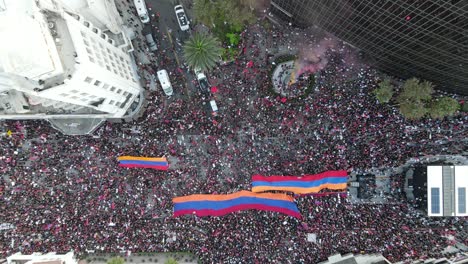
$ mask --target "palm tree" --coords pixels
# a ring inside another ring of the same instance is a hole
[[[210,69],[214,67],[216,63],[219,59],[222,52],[219,42],[216,38],[210,35],[205,34],[195,33],[190,39],[185,42],[183,51],[183,55],[186,61],[190,68],[195,69],[200,69],[201,71],[205,71]]]

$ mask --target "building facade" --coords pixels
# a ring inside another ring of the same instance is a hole
[[[416,77],[431,81],[436,84],[436,88],[461,94],[468,94],[468,0],[416,0],[412,1],[402,0],[271,0],[271,10],[282,19],[303,27],[315,25],[333,34],[344,41],[358,48],[370,62],[385,72],[403,78]]]
[[[55,252],[50,252],[44,254],[37,252],[30,254],[22,254],[20,251],[8,257],[7,258],[7,264],[77,264],[78,262],[73,252],[72,251],[65,254],[58,254]]]
[[[133,49],[130,39],[125,35],[120,18],[113,2],[108,0],[93,1],[77,0],[4,0],[4,8],[0,10],[0,38],[10,40],[0,42],[0,119],[26,119],[45,118],[52,116],[91,118],[97,117],[106,118],[120,118],[128,113],[134,102],[140,100],[142,89],[139,82],[134,61],[130,53]]]

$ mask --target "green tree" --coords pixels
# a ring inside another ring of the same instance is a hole
[[[219,0],[215,1],[207,0],[194,0],[194,10],[195,20],[211,28],[219,28],[223,29],[220,37],[224,37],[224,35],[231,27],[240,28],[246,23],[251,23],[255,22],[255,16],[250,8],[242,4],[240,0]]]
[[[205,34],[195,33],[192,37],[185,42],[183,49],[183,55],[189,67],[193,69],[197,68],[203,71],[209,70],[214,67],[216,63],[219,59],[222,52],[222,50],[217,39],[210,35]]]
[[[421,118],[425,116],[428,111],[423,102],[405,102],[400,104],[400,108],[399,109],[401,114],[406,118],[412,120],[416,120]]]
[[[169,258],[165,261],[165,264],[178,264],[178,260],[177,262],[174,258],[171,257]]]
[[[229,40],[229,44],[232,46],[236,46],[238,45],[240,40],[240,36],[238,34],[234,33],[227,33],[226,36]]]
[[[429,114],[432,118],[435,118],[440,119],[445,117],[446,116],[450,116],[454,114],[460,107],[460,105],[457,100],[454,99],[446,96],[445,97],[441,97],[434,100],[430,103],[430,106],[428,110]]]
[[[429,101],[432,97],[433,89],[434,87],[432,83],[427,81],[420,82],[420,80],[416,78],[413,78],[406,80],[403,86],[403,90],[398,98],[399,103],[410,101],[415,102],[425,101]]]
[[[195,22],[196,21],[205,25],[211,28],[212,27],[214,26],[214,20],[218,14],[218,11],[215,4],[214,4],[209,0],[195,0],[193,5]]]
[[[468,102],[464,102],[462,106],[461,105],[461,110],[464,112],[468,112]]]
[[[430,102],[434,88],[433,84],[427,81],[420,82],[420,80],[416,78],[413,78],[406,80],[403,86],[403,91],[399,95],[397,99],[400,107],[400,113],[404,116],[409,119],[419,119],[423,117],[428,113],[428,109],[426,105]]]
[[[110,259],[107,262],[107,264],[124,264],[125,260],[121,257],[114,257]]]
[[[393,86],[390,81],[390,79],[385,79],[385,80],[379,83],[379,88],[375,89],[373,92],[376,97],[380,103],[388,103],[391,99],[393,95]]]

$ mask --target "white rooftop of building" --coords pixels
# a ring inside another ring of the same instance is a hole
[[[0,38],[5,41],[0,41],[0,51],[1,71],[27,77],[36,80],[40,78],[44,79],[57,74],[63,71],[59,56],[43,18],[39,17],[33,0],[3,0],[6,8],[0,11]]]
[[[468,201],[466,191],[468,188],[468,166],[427,166],[427,192],[428,216],[468,216],[467,209],[467,203]]]

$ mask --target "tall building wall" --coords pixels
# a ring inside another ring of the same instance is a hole
[[[320,0],[273,0],[271,5],[272,11],[290,22],[303,27],[316,25],[358,48],[380,69],[390,74],[403,78],[416,77],[434,82],[439,89],[462,94],[468,94],[468,0]]]
[[[80,110],[92,119],[94,115],[116,118],[123,117],[139,99],[141,95],[141,89],[137,74],[134,69],[134,61],[129,52],[132,44],[121,31],[116,35],[106,28],[102,29],[78,14],[65,9],[60,3],[65,2],[85,5],[92,2],[83,0],[42,0],[6,0],[7,9],[0,13],[0,35],[11,41],[0,43],[0,108],[0,118],[26,117],[26,113],[32,118],[63,113],[73,114],[73,111]],[[99,3],[104,7],[110,0],[100,0]],[[24,102],[28,102],[30,106],[24,106]],[[16,32],[28,32],[23,35]]]

